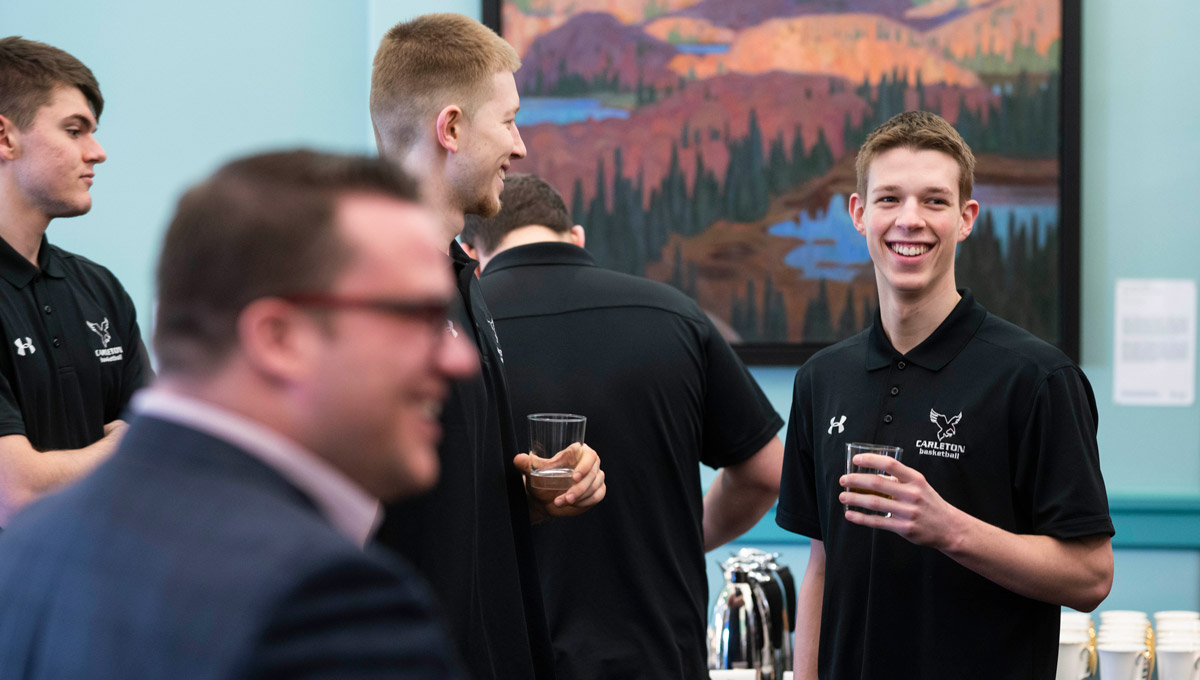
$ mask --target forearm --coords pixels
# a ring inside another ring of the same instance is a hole
[[[750,484],[737,484],[723,469],[717,475],[704,498],[703,525],[705,550],[710,551],[742,535],[756,524],[773,505],[778,495],[778,487]]]
[[[705,550],[710,551],[738,537],[754,526],[774,504],[778,497],[782,468],[783,446],[778,437],[772,437],[770,441],[748,459],[723,469],[717,475],[704,498],[703,505],[703,525]]]
[[[89,446],[80,449],[40,451],[33,448],[26,437],[19,435],[0,437],[0,455],[4,461],[0,465],[0,526],[5,525],[14,513],[36,499],[56,489],[87,474],[112,453],[120,439],[120,432],[113,431]]]
[[[1005,588],[1029,598],[1086,611],[1094,610],[1110,592],[1113,575],[1113,554],[1108,536],[1090,536],[1078,539],[1060,540],[1048,536],[1013,534],[961,512],[962,517],[954,522],[956,528],[947,534],[947,542],[938,548],[958,563]]]
[[[793,649],[794,662],[793,667],[795,680],[816,680],[820,632],[820,626],[825,575],[825,563],[823,541],[812,540],[809,562],[797,593],[796,614],[796,626]]]

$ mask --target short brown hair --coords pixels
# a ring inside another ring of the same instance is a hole
[[[501,209],[495,216],[488,218],[467,214],[461,238],[466,243],[474,247],[486,256],[494,252],[507,234],[522,227],[534,225],[543,226],[560,233],[569,233],[574,225],[570,214],[560,194],[551,186],[539,177],[532,174],[512,173],[505,178],[504,187],[500,195]]]
[[[897,148],[940,151],[948,155],[956,161],[960,169],[959,184],[959,201],[961,205],[970,200],[973,190],[975,158],[970,148],[954,127],[941,117],[930,112],[914,110],[897,114],[874,130],[867,138],[860,149],[856,158],[857,192],[862,198],[866,196],[868,176],[871,162],[882,153]]]
[[[27,129],[33,122],[39,109],[49,103],[54,89],[60,86],[77,87],[88,101],[95,117],[99,120],[104,103],[97,80],[90,69],[73,56],[62,50],[40,42],[27,40],[17,36],[0,38],[0,114],[10,119],[18,129]]]
[[[335,215],[339,200],[351,194],[378,194],[417,203],[418,193],[416,181],[384,159],[297,150],[257,155],[233,161],[219,169],[212,177],[189,190],[179,202],[164,240],[157,271],[158,309],[153,342],[164,373],[194,374],[216,365],[236,344],[236,323],[241,310],[253,300],[268,296],[328,291],[353,255],[336,230]]]
[[[458,104],[468,117],[492,94],[492,76],[506,71],[515,72],[520,66],[520,60],[514,49],[491,29],[463,15],[446,13],[424,15],[410,21],[397,24],[383,38],[374,58],[370,97],[370,115],[385,148],[401,151],[410,149],[420,131],[441,109],[450,104]]]

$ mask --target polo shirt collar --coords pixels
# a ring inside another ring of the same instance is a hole
[[[932,371],[939,370],[949,363],[968,343],[974,335],[987,314],[986,310],[974,300],[973,295],[969,289],[959,289],[961,299],[947,317],[930,336],[902,357],[907,361]],[[901,356],[888,339],[882,328],[880,313],[877,309],[868,344],[867,370],[875,370],[885,367]]]
[[[0,238],[0,275],[16,288],[22,288],[27,285],[41,272],[55,278],[63,278],[65,275],[57,253],[49,245],[46,237],[43,233],[39,249],[39,266],[35,266],[27,260],[6,241]]]
[[[533,265],[561,265],[596,266],[593,258],[586,250],[571,243],[548,241],[528,244],[507,249],[496,255],[489,263],[484,272],[483,276],[508,268]]]

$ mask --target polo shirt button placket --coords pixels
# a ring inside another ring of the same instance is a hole
[[[899,394],[900,390],[899,386],[892,386],[890,389],[890,393],[892,396],[896,396]]]
[[[884,415],[883,419],[885,424],[890,424],[894,421],[893,415],[889,413]]]
[[[53,347],[57,348],[61,347],[62,342],[61,341],[58,337],[54,337],[52,341]]]
[[[897,366],[898,370],[903,370],[905,369],[907,365],[905,361],[901,360],[897,361]]]
[[[43,310],[46,315],[50,315],[52,312],[52,307],[49,305],[44,305]]]

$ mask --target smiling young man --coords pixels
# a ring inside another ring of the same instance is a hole
[[[94,136],[104,102],[92,71],[72,56],[52,46],[15,37],[0,38],[0,279],[0,330],[5,349],[0,352],[0,526],[29,501],[85,474],[113,451],[125,427],[121,414],[132,394],[152,377],[132,302],[116,278],[106,268],[49,244],[44,235],[52,219],[86,214],[93,203],[89,192],[97,166],[107,155]]]
[[[871,328],[817,354],[797,372],[777,518],[781,527],[812,538],[811,557],[798,594],[795,668],[796,678],[898,678],[1053,679],[1056,668],[1059,607],[1092,610],[1107,596],[1113,578],[1112,525],[1098,459],[1095,399],[1085,376],[1061,351],[985,311],[968,291],[955,288],[955,249],[970,233],[980,207],[971,197],[975,158],[948,122],[931,113],[910,110],[891,119],[868,137],[857,157],[858,186],[848,205],[855,227],[867,240],[879,293],[879,314]],[[888,475],[846,474],[846,443],[865,442],[903,447],[902,460],[859,453],[854,462]],[[874,515],[844,508],[848,505],[880,512]]]
[[[389,507],[378,540],[401,553],[422,571],[443,603],[453,637],[473,677],[479,679],[554,678],[554,664],[531,539],[531,520],[579,514],[602,500],[606,490],[596,451],[586,446],[574,473],[575,484],[561,495],[543,498],[526,492],[523,479],[528,457],[518,454],[500,341],[474,272],[477,265],[456,242],[467,214],[495,215],[509,164],[527,153],[514,119],[520,104],[513,73],[521,64],[513,48],[481,23],[456,14],[430,14],[396,25],[385,36],[374,59],[370,108],[380,153],[420,179],[423,199],[438,216],[442,242],[457,275],[458,290],[449,331],[470,337],[479,352],[480,375],[455,384],[442,419],[446,434],[440,449],[443,475],[436,489],[424,498]]]

